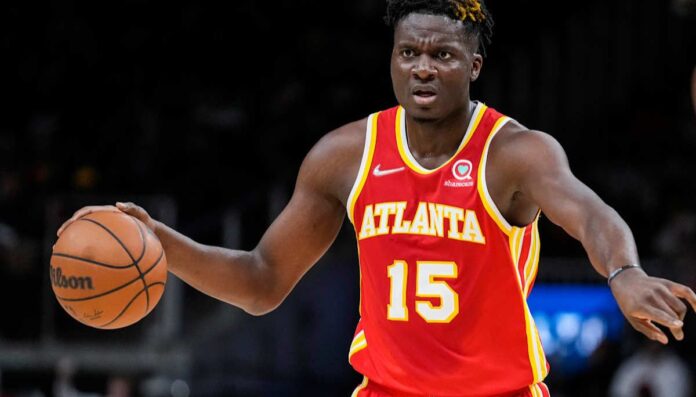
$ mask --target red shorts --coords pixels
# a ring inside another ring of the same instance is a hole
[[[437,397],[435,396],[429,396],[407,393],[391,389],[368,380],[366,377],[362,383],[362,384],[358,386],[352,394],[351,397]],[[537,384],[529,386],[523,389],[513,392],[489,397],[550,397],[550,393],[548,387],[542,382]]]

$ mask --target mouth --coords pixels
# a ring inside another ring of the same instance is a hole
[[[416,104],[421,105],[430,105],[435,101],[437,96],[437,92],[433,88],[427,87],[417,87],[412,90],[412,95]]]

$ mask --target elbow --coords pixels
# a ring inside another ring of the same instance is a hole
[[[260,297],[252,303],[241,308],[248,314],[254,316],[262,316],[271,312],[275,310],[282,303],[284,299],[273,299],[270,297]]]
[[[280,282],[279,278],[272,270],[262,259],[257,250],[251,254],[256,256],[257,271],[254,278],[253,287],[249,289],[248,303],[242,307],[245,312],[254,316],[261,316],[271,312],[281,305],[289,293],[291,288],[287,288]]]
[[[244,305],[243,310],[249,314],[255,316],[261,316],[270,313],[280,306],[285,299],[289,292],[275,286],[271,279],[266,279],[260,288],[256,287],[253,295],[246,305]]]

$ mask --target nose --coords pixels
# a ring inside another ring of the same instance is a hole
[[[437,73],[437,69],[433,65],[429,56],[422,54],[419,58],[415,64],[412,71],[414,77],[422,81],[428,81],[433,80]]]

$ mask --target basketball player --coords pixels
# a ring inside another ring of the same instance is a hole
[[[469,87],[481,74],[483,45],[489,43],[493,22],[482,0],[388,0],[386,21],[395,29],[390,73],[398,106],[341,127],[322,138],[303,160],[291,201],[265,233],[257,247],[250,252],[200,245],[150,217],[145,210],[131,203],[117,203],[117,208],[143,221],[162,240],[172,273],[199,290],[257,316],[271,311],[281,303],[304,274],[328,250],[346,215],[355,227],[361,269],[361,316],[349,354],[350,364],[366,378],[352,396],[549,396],[542,382],[549,371],[536,328],[525,301],[533,286],[539,255],[538,220],[541,212],[583,244],[595,270],[609,279],[614,296],[631,326],[651,339],[667,344],[668,338],[657,325],[667,327],[678,341],[683,338],[682,321],[687,311],[683,298],[696,310],[696,293],[681,284],[649,276],[642,270],[631,231],[618,214],[571,173],[563,149],[550,135],[529,129],[480,102],[470,100]],[[91,212],[114,207],[96,206],[81,208],[65,225]]]

